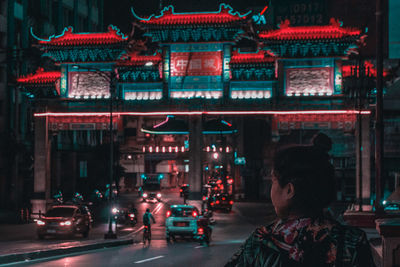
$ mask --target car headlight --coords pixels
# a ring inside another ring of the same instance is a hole
[[[64,222],[60,222],[60,225],[63,226],[70,226],[72,224],[71,221],[66,221]]]
[[[149,195],[147,193],[143,193],[143,197],[145,198]]]
[[[162,196],[161,193],[158,193],[157,196],[159,198]]]
[[[36,221],[37,225],[41,225],[39,226],[45,225],[45,222],[41,220],[38,220]]]
[[[113,208],[112,211],[113,215],[114,214],[118,213],[118,209],[117,208]]]

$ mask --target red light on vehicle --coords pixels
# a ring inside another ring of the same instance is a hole
[[[215,183],[220,184],[222,183],[222,180],[216,180],[218,181]]]
[[[203,202],[204,201],[207,199],[204,195],[202,198]]]
[[[228,202],[230,203],[228,204],[233,205],[234,202],[232,200]]]
[[[181,192],[182,192],[182,189],[178,190]]]
[[[198,228],[198,234],[201,235],[204,233],[204,229],[202,228]]]
[[[218,200],[217,199],[216,204],[219,204],[221,202]]]
[[[199,214],[195,211],[193,211],[192,214],[193,217],[197,217],[198,215]]]
[[[167,211],[166,215],[167,219],[171,214],[171,211]]]
[[[229,184],[233,184],[233,179],[228,179],[227,182]]]
[[[225,196],[224,198],[223,196],[222,200],[226,200]]]
[[[214,204],[215,203],[211,202],[210,205],[213,206]]]

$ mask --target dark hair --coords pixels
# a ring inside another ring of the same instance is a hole
[[[148,208],[147,207],[146,212],[150,212],[150,209]]]
[[[289,183],[293,183],[295,190],[295,194],[291,208],[299,212],[309,215],[318,215],[322,214],[322,210],[330,204],[336,197],[336,186],[334,173],[334,169],[330,161],[329,155],[318,147],[312,146],[292,146],[280,150],[275,153],[273,170],[280,186],[282,187]]]

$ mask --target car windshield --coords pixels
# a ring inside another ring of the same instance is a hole
[[[187,207],[183,208],[173,208],[171,212],[173,217],[187,217],[192,216],[192,211],[193,213],[194,209],[190,207]]]
[[[143,190],[153,191],[157,191],[160,190],[160,184],[144,184],[143,186]]]
[[[48,217],[72,217],[72,216],[74,212],[75,208],[61,207],[57,208],[55,208],[51,209],[47,212],[45,216]]]

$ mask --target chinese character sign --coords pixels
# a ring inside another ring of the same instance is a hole
[[[171,76],[210,76],[221,75],[222,71],[222,54],[221,50],[216,52],[185,52],[171,53]]]

